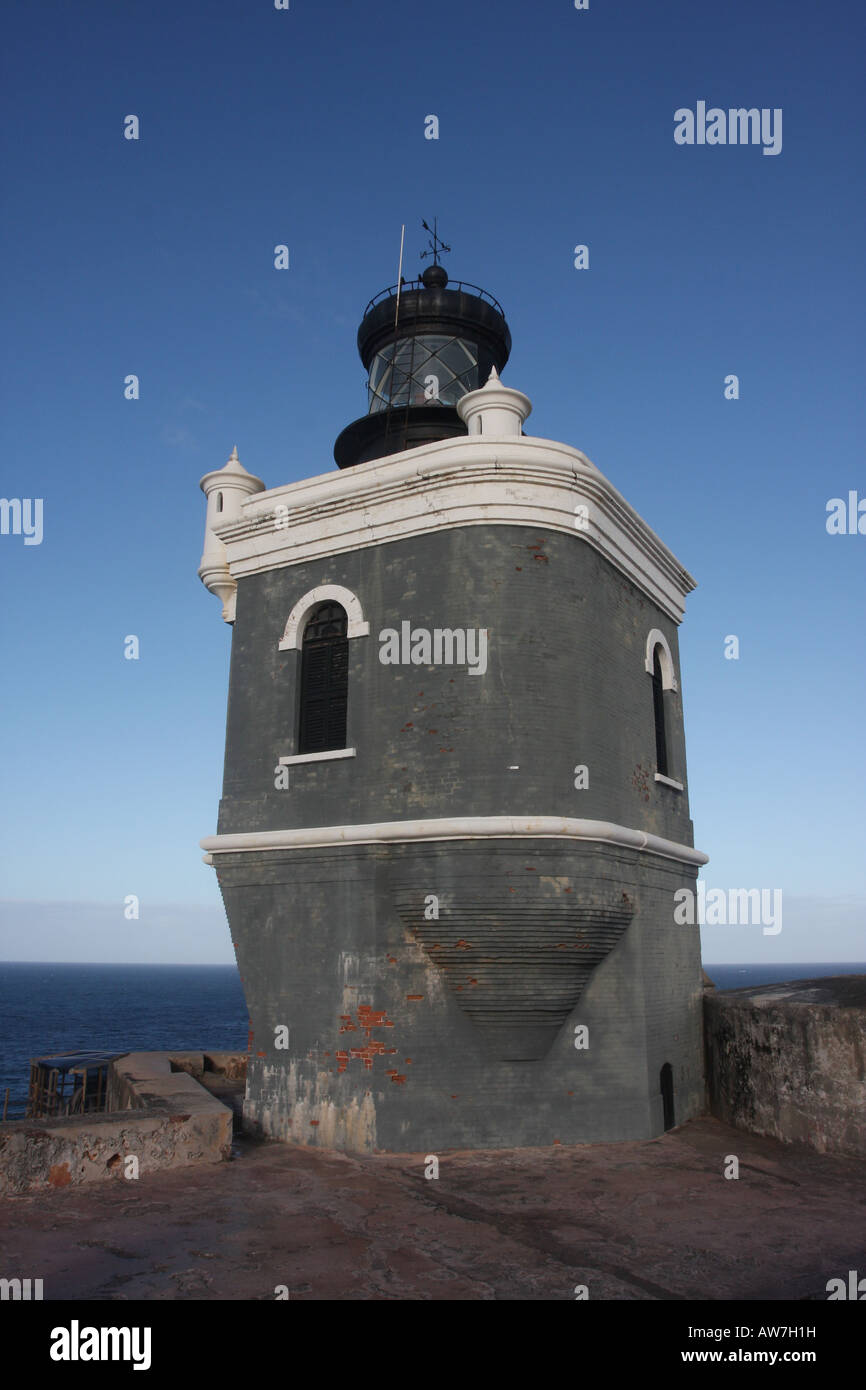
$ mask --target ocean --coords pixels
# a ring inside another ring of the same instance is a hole
[[[30,1058],[64,1051],[203,1050],[247,1051],[248,1015],[236,966],[0,963],[0,1113],[6,1086],[10,1087],[9,1118],[23,1117],[27,1096]],[[866,974],[866,963],[731,965],[705,964],[704,968],[719,990],[840,974]]]
[[[8,1118],[23,1117],[27,1097],[30,1058],[59,1052],[89,1049],[122,1052],[137,1050],[248,1050],[248,1016],[237,966],[152,965],[0,962],[0,1115],[6,1086],[10,1087]]]

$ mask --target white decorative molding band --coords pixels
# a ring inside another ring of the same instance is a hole
[[[657,627],[649,632],[646,645],[645,666],[646,671],[652,675],[654,670],[654,656],[657,647],[660,651],[660,662],[663,689],[670,689],[676,692],[678,687],[674,674],[674,665],[671,650],[665,635]]]
[[[300,764],[337,759],[344,759],[357,756],[355,748],[346,748],[342,749],[286,756],[278,758],[278,766],[292,766]]]
[[[236,578],[436,531],[470,525],[540,527],[567,533],[595,548],[677,622],[682,620],[686,595],[695,587],[695,581],[616,489],[584,455],[569,446],[535,438],[495,439],[482,435],[448,440],[257,494],[244,502],[242,517],[213,527],[225,547],[232,576]]]
[[[609,822],[551,816],[473,816],[306,828],[218,835],[202,839],[199,846],[206,851],[205,863],[213,863],[213,855],[328,847],[338,845],[503,838],[510,839],[559,838],[603,842],[644,852],[698,867],[708,863],[708,856],[689,846]]]
[[[342,586],[329,584],[318,586],[307,593],[296,603],[288,617],[283,635],[278,645],[279,650],[302,649],[303,635],[307,617],[320,602],[335,601],[343,607],[347,615],[347,639],[369,635],[369,623],[364,620],[360,602],[353,592]]]

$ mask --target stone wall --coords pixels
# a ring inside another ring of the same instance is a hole
[[[712,1113],[728,1123],[757,1134],[806,1143],[818,1151],[866,1157],[866,976],[842,976],[715,993],[708,990],[704,997],[707,1079]]]
[[[119,1058],[110,1064],[107,1092],[110,1111],[52,1119],[29,1119],[0,1123],[0,1197],[49,1188],[71,1186],[131,1175],[136,1169],[125,1160],[135,1157],[138,1176],[160,1169],[223,1161],[231,1153],[232,1111],[208,1093],[190,1073],[204,1070],[203,1054],[177,1054],[178,1071],[172,1070],[173,1053],[136,1053]],[[231,1054],[219,1068],[224,1075],[247,1061]]]

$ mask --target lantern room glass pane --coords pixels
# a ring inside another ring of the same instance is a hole
[[[433,404],[437,401],[453,407],[463,395],[478,388],[478,345],[471,341],[438,335],[424,335],[390,344],[377,354],[371,365],[368,386],[370,414],[397,406]]]

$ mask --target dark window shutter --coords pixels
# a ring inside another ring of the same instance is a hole
[[[664,688],[658,646],[654,650],[652,679],[657,769],[658,773],[665,776],[669,775],[668,770],[668,758],[665,715]]]
[[[298,746],[298,753],[322,752],[345,747],[348,685],[348,647],[346,614],[340,605],[330,603],[321,606],[311,615],[304,632],[301,661],[300,722]]]

